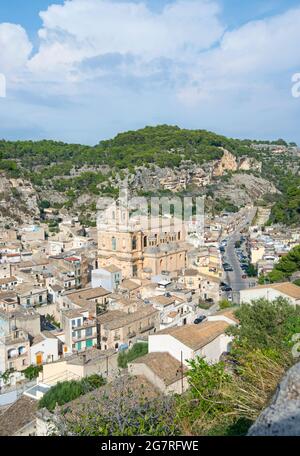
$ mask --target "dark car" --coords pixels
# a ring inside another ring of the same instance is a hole
[[[206,318],[207,317],[203,315],[198,317],[194,320],[194,324],[199,324],[203,322]]]
[[[228,286],[226,287],[224,287],[224,291],[227,292],[231,292],[232,290],[232,288]]]

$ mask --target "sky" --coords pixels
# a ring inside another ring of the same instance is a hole
[[[300,143],[299,117],[300,113],[300,99],[292,96],[292,76],[300,71],[300,0],[182,0],[25,0],[3,0],[0,4],[0,137],[6,139],[52,139],[75,143],[95,144],[120,132],[141,128],[147,125],[167,124],[194,129],[205,129],[236,138],[276,139],[282,138]],[[6,82],[6,97],[2,96],[4,78]]]

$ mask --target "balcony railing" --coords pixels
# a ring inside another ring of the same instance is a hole
[[[154,329],[155,325],[153,324],[151,324],[147,326],[140,329],[140,333],[145,333],[143,332],[149,331],[153,329]]]

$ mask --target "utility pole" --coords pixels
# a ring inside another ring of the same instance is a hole
[[[181,350],[181,393],[183,394],[184,387],[183,380],[183,353]]]

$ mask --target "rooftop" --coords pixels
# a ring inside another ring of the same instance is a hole
[[[0,436],[12,436],[20,430],[25,426],[29,424],[35,420],[35,414],[37,410],[37,401],[23,395],[5,411],[0,415]]]
[[[296,299],[300,299],[300,287],[292,283],[288,282],[283,282],[285,283],[279,283],[260,285],[250,289],[252,290],[261,289],[266,289],[270,288],[274,290],[276,290],[291,297]]]
[[[198,325],[192,324],[186,325],[178,327],[171,328],[160,331],[155,334],[160,335],[169,335],[180,341],[180,342],[194,350],[194,351],[202,348],[214,340],[219,336],[230,326],[228,322],[222,321],[207,321]]]
[[[110,311],[98,317],[98,323],[103,324],[106,329],[112,330],[123,327],[129,324],[151,316],[157,314],[158,316],[158,310],[151,306],[145,305],[139,310],[130,314],[123,312],[117,311]]]
[[[170,385],[176,381],[181,379],[182,375],[181,367],[181,363],[173,357],[167,352],[154,352],[150,353],[131,362],[131,364],[145,364],[152,371],[163,381],[166,386]],[[187,367],[183,366],[183,373],[187,372]]]

